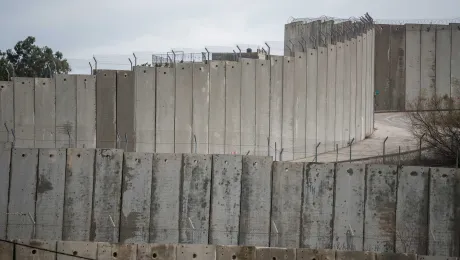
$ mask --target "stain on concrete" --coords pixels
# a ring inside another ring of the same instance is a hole
[[[40,174],[37,187],[37,193],[42,194],[48,191],[49,191],[53,190],[53,186],[51,182],[48,180],[44,174]]]

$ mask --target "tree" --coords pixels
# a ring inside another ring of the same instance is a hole
[[[63,58],[63,54],[59,51],[55,52],[47,46],[41,47],[35,45],[35,37],[29,36],[24,40],[19,42],[15,45],[13,50],[9,49],[4,52],[0,50],[0,80],[8,80],[8,72],[10,77],[14,75],[18,77],[48,77],[55,73],[67,73],[71,71],[70,65],[67,60]]]

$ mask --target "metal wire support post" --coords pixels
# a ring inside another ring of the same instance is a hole
[[[349,156],[349,160],[351,163],[352,157],[352,145],[355,139],[354,137],[348,144],[349,146],[350,151]]]
[[[242,52],[239,46],[237,44],[236,46],[239,51],[239,58],[241,58],[241,54]]]
[[[97,70],[97,61],[94,55],[93,54],[93,59],[95,62],[95,70]]]
[[[90,70],[90,75],[93,75],[93,68],[91,62],[89,62]]]
[[[267,137],[267,156],[270,156],[270,137]]]
[[[382,156],[383,160],[383,163],[385,163],[385,156],[386,152],[385,154],[386,150],[385,152],[386,146],[386,142],[388,138],[388,136],[384,139],[383,146],[383,158]]]
[[[336,144],[336,164],[338,161],[338,156],[339,146],[340,145]]]
[[[270,55],[271,49],[271,48],[266,41],[265,44],[267,46],[268,50],[268,55]]]
[[[277,144],[275,141],[274,147],[275,145],[274,149],[275,148],[274,154],[275,156],[274,161],[276,161],[277,157]]]
[[[128,58],[128,59],[130,63],[131,72],[133,69],[133,64],[131,58]]]
[[[318,154],[318,148],[321,144],[321,142],[320,142],[316,145],[315,150],[315,155],[314,162],[317,162]]]
[[[197,139],[195,134],[194,137],[194,152],[197,153]]]
[[[210,53],[208,49],[207,48],[203,48],[206,50],[207,54],[207,61],[211,60],[210,59]]]
[[[422,158],[422,139],[424,138],[425,134],[425,133],[420,137],[419,142],[419,162],[421,162]]]
[[[137,57],[133,51],[134,62],[134,66],[137,66]]]
[[[280,152],[279,160],[282,161],[282,153],[283,155],[284,148],[282,148]]]

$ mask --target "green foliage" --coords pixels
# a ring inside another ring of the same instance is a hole
[[[10,77],[13,77],[13,67],[14,69],[14,75],[17,77],[49,77],[54,73],[58,74],[71,72],[70,66],[67,60],[63,58],[63,54],[59,51],[55,52],[47,46],[41,47],[35,45],[35,37],[29,36],[24,40],[19,42],[15,45],[13,50],[9,49],[4,52],[0,49],[0,80],[4,81],[8,79],[8,72]]]

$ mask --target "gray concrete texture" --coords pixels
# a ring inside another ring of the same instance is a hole
[[[317,164],[311,163],[275,162],[268,156],[125,153],[117,149],[38,149],[16,148],[11,150],[11,158],[2,160],[2,165],[12,165],[8,171],[2,170],[2,177],[10,188],[0,206],[0,210],[6,214],[0,236],[5,239],[30,239],[103,242],[110,243],[161,243],[218,244],[275,247],[295,247],[343,250],[423,254],[456,258],[459,254],[457,201],[460,170],[453,169],[343,163]]]

